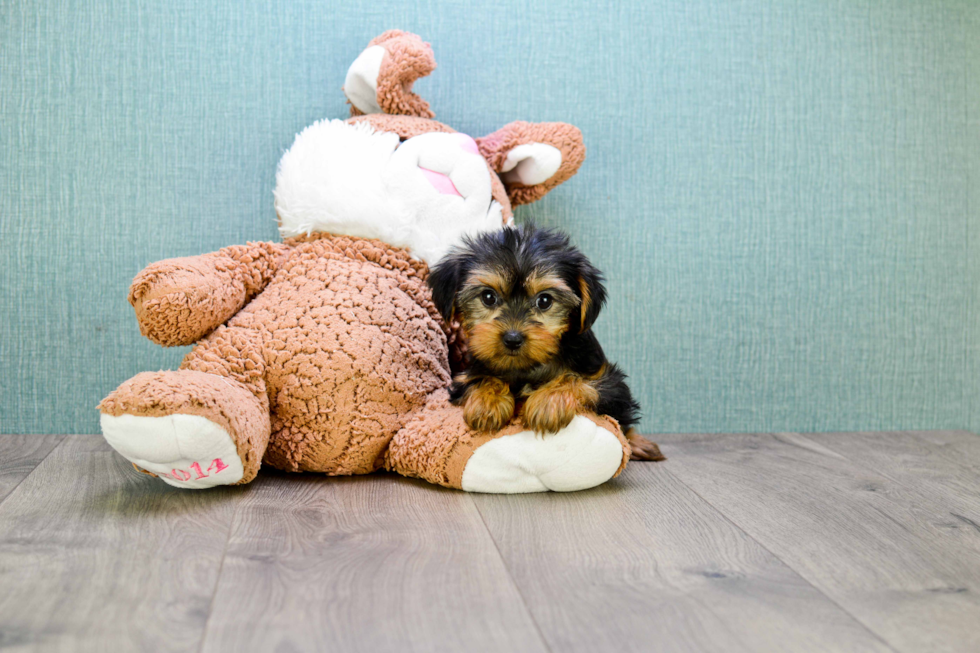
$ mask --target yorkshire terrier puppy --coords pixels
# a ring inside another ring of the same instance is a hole
[[[476,431],[496,431],[512,420],[516,409],[529,428],[539,433],[555,433],[569,424],[581,408],[616,419],[634,447],[633,459],[662,460],[656,445],[635,434],[632,428],[639,418],[639,407],[625,382],[626,376],[614,363],[608,362],[591,328],[607,298],[602,275],[563,233],[528,226],[509,228],[468,238],[434,266],[428,279],[435,304],[448,323],[458,317],[468,346],[465,371],[455,377],[450,393],[452,403],[463,406],[465,422]]]

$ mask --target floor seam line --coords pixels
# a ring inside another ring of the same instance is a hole
[[[477,512],[486,532],[489,537],[510,581],[521,600],[527,614],[535,628],[546,651],[552,652],[551,647],[544,635],[539,623],[530,609],[527,600],[513,576],[511,569],[501,551],[497,542],[487,524],[484,516],[477,503],[472,496],[467,496],[471,504]]]
[[[230,546],[230,542],[236,523],[243,497],[240,497],[232,515],[231,521],[219,564],[212,596],[210,601],[206,620],[202,629],[201,639],[197,649],[198,653],[202,653],[207,638],[211,620],[213,613],[223,571],[224,565]]]
[[[2,508],[3,504],[11,497],[20,486],[23,483],[34,474],[44,461],[56,450],[61,447],[66,440],[73,436],[63,435],[57,444],[50,449],[37,463],[32,470],[16,483],[4,497],[0,498],[0,508]]]

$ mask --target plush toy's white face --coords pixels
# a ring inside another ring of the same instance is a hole
[[[414,256],[433,264],[465,235],[499,229],[503,223],[501,207],[491,196],[491,179],[487,164],[472,138],[463,134],[427,133],[400,142],[396,133],[376,132],[366,123],[352,124],[337,120],[317,122],[303,131],[279,163],[275,198],[283,238],[314,232],[325,232],[379,239],[396,246],[407,247]]]

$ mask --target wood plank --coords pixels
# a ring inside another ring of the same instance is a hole
[[[950,518],[947,511],[928,497],[799,434],[743,434],[737,435],[657,436],[677,476],[748,533],[898,651],[980,651],[980,532]]]
[[[246,490],[226,487],[201,493],[176,489],[134,470],[129,463],[109,448],[100,436],[69,436],[14,490],[0,508],[0,648],[54,651],[194,650],[200,643],[236,503]]]
[[[980,436],[964,431],[942,431],[938,432],[876,432],[809,434],[804,436],[844,456],[852,461],[870,468],[945,507],[950,518],[959,522],[959,527],[980,529]]]
[[[553,493],[516,496],[474,495],[474,499],[550,648],[556,651],[873,651],[890,651],[884,643],[695,494],[672,474],[670,459],[665,463],[629,463],[622,477],[590,491],[568,494]]]
[[[0,503],[22,482],[61,440],[63,436],[57,435],[13,435],[5,434],[0,436]]]
[[[332,478],[314,475],[287,475],[269,471],[259,477],[237,513],[204,643],[203,651],[389,651],[545,651],[545,647],[468,494],[389,474]]]
[[[960,456],[964,455],[974,459],[980,454],[980,434],[961,430],[934,430],[932,431],[909,431],[905,432],[936,445],[940,445],[949,452],[954,452]]]

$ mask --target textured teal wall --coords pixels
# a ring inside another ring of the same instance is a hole
[[[125,295],[130,279],[148,262],[276,236],[272,192],[276,162],[297,131],[317,119],[347,115],[340,88],[348,65],[374,35],[392,26],[415,31],[433,43],[440,68],[417,86],[443,121],[475,136],[513,120],[564,120],[582,127],[590,154],[578,176],[517,217],[565,227],[609,276],[612,301],[596,327],[610,355],[626,367],[644,407],[646,431],[695,431],[980,428],[980,3],[769,1],[550,2],[530,9],[524,0],[489,2],[209,2],[178,0],[37,2],[0,0],[0,432],[95,432],[97,400],[137,371],[176,367],[185,350],[164,350],[141,338]]]

